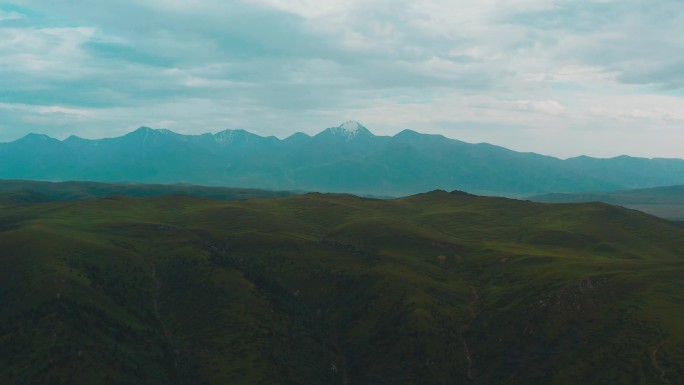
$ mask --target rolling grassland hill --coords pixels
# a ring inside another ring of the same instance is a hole
[[[536,202],[553,203],[563,203],[602,202],[634,209],[664,218],[673,220],[684,221],[684,185],[651,188],[608,192],[582,193],[569,194],[557,193],[533,196],[528,199]]]
[[[219,187],[182,184],[163,185],[155,184],[139,184],[133,183],[121,184],[71,181],[67,182],[50,182],[19,180],[0,180],[0,203],[8,205],[42,203],[54,201],[68,201],[109,197],[116,196],[145,197],[167,196],[171,195],[188,196],[221,200],[240,200],[247,199],[285,197],[297,194],[293,192],[262,190],[256,189]]]
[[[182,196],[106,198],[21,205],[5,204],[0,213],[0,384],[376,384],[684,384],[684,225],[602,203],[578,204],[546,204],[435,191],[393,200],[370,199],[347,195],[313,193],[283,198],[225,201]]]

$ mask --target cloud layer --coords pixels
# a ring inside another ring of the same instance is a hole
[[[0,141],[12,140],[33,131],[62,138],[72,134],[88,137],[116,136],[142,125],[168,128],[181,133],[199,133],[237,127],[282,138],[298,130],[311,133],[353,118],[362,122],[377,134],[392,134],[406,127],[474,142],[486,141],[520,150],[563,156],[579,155],[612,156],[624,153],[645,156],[684,157],[684,39],[679,36],[684,24],[684,5],[678,0],[647,2],[643,0],[471,0],[456,2],[444,0],[198,0],[192,1],[168,0],[97,2],[55,0],[48,2],[34,0],[0,4]]]

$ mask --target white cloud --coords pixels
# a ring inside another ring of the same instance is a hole
[[[250,0],[250,2],[261,5],[274,8],[300,16],[307,19],[316,19],[320,18],[335,19],[339,20],[343,19],[352,12],[366,6],[372,6],[375,2],[371,0],[329,0],[325,1],[313,0]]]
[[[6,28],[0,29],[0,63],[3,67],[2,71],[28,73],[32,73],[42,76],[54,77],[77,76],[82,69],[79,64],[87,57],[80,46],[91,39],[95,33],[95,29],[88,27],[76,27],[74,28],[40,28],[36,29],[14,28]]]
[[[5,11],[1,9],[0,10],[0,21],[13,20],[17,20],[21,19],[25,17],[25,15],[15,11]]]
[[[529,111],[529,112],[546,114],[557,115],[566,111],[567,109],[562,105],[558,102],[554,100],[542,100],[538,101],[522,100],[518,100],[513,103],[519,110],[525,111]]]

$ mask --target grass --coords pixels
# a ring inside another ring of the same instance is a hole
[[[684,221],[684,186],[680,185],[620,191],[591,193],[561,194],[549,194],[530,197],[533,201],[554,203],[567,202],[602,202],[617,205],[636,210],[667,219],[679,221]]]
[[[438,191],[399,199],[379,200],[332,194],[309,194],[284,198],[224,201],[179,196],[106,198],[22,205],[7,203],[0,211],[0,382],[8,384],[54,383],[59,384],[257,384],[438,384],[455,383],[488,384],[637,384],[678,383],[684,381],[684,287],[683,276],[684,226],[607,204],[543,204]]]

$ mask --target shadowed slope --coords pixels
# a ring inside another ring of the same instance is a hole
[[[1,336],[0,379],[7,384],[51,383],[248,384],[556,384],[655,383],[684,381],[683,281],[684,228],[672,222],[604,204],[549,205],[436,191],[395,200],[364,199],[349,195],[309,194],[287,198],[230,202],[180,197],[116,198],[1,208],[0,227]]]

